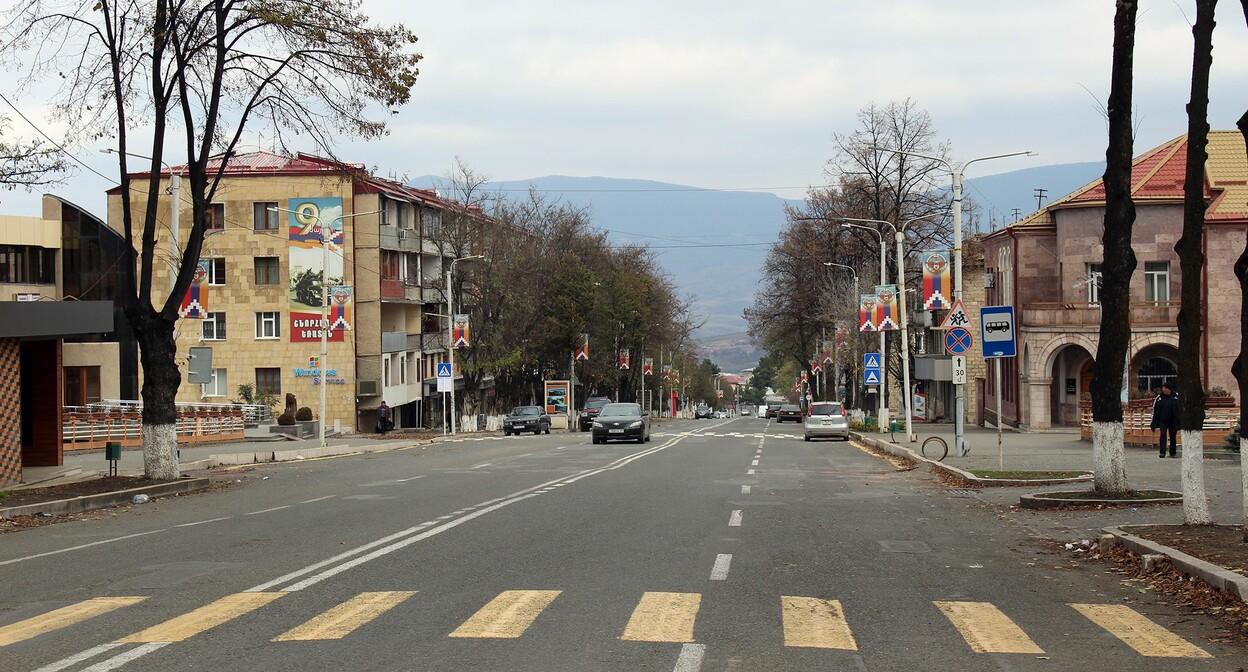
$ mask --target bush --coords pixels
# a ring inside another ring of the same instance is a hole
[[[1239,423],[1236,423],[1229,434],[1224,437],[1224,440],[1230,450],[1234,452],[1239,452],[1240,448],[1240,427]]]
[[[279,415],[277,419],[278,424],[284,426],[290,426],[296,424],[296,420],[294,416],[288,413],[284,413]]]
[[[878,428],[875,418],[869,417],[863,422],[850,421],[850,430],[864,432],[875,432]]]
[[[305,406],[298,409],[295,415],[295,419],[299,421],[309,421],[313,420],[313,413],[310,407]]]

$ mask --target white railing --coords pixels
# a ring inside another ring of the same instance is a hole
[[[137,401],[119,400],[107,400],[84,406],[64,406],[62,416],[62,444],[68,450],[103,448],[107,443],[114,442],[127,446],[136,446],[142,444],[142,403]],[[179,443],[190,443],[206,441],[242,440],[245,433],[245,414],[243,405],[231,404],[206,404],[178,403],[177,407],[176,428]]]

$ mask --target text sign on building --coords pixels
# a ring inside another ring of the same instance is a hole
[[[952,364],[952,383],[956,385],[965,385],[967,381],[966,356],[957,355],[951,358]]]
[[[1016,357],[1015,323],[1013,306],[984,306],[980,310],[981,333],[983,354],[985,358],[1008,357]]]
[[[330,324],[327,340],[341,343],[344,339],[344,328],[332,326],[341,318],[349,322],[352,307],[350,293],[329,296],[331,305],[322,305],[328,292],[322,288],[322,284],[342,285],[346,282],[343,259],[344,251],[343,206],[341,198],[293,198],[288,200],[288,232],[290,342],[316,342],[321,339],[323,311]]]

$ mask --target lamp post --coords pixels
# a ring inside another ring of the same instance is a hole
[[[1032,151],[1022,151],[978,157],[957,166],[944,158],[894,148],[872,147],[874,151],[885,151],[893,154],[923,158],[943,164],[951,175],[952,190],[954,281],[954,301],[962,299],[962,197],[964,172],[967,167],[977,162],[1016,156],[1035,156]],[[965,393],[964,384],[955,384],[955,448],[957,456],[964,456],[970,451],[964,440],[965,404]]]
[[[855,269],[850,266],[834,262],[823,262],[825,266],[839,268],[849,270],[853,276],[854,286],[853,302],[856,307],[859,301],[859,280]],[[836,388],[839,383],[839,357],[835,357],[835,361],[838,372],[834,375],[833,390],[833,399],[839,401],[836,397]]]
[[[176,284],[177,276],[180,269],[178,262],[180,255],[179,245],[180,231],[180,202],[181,174],[174,172],[170,165],[161,160],[161,164],[170,171],[170,181],[169,194],[171,198],[171,209],[170,218],[171,240],[170,244],[171,262],[169,285],[171,292]],[[133,153],[125,152],[124,155],[143,159],[152,160],[152,157]],[[106,148],[99,151],[108,154],[121,154],[116,149]]]
[[[447,344],[448,362],[450,366],[451,376],[449,412],[450,420],[450,432],[452,436],[456,434],[456,419],[455,380],[454,357],[455,344],[453,340],[453,325],[454,319],[452,286],[451,284],[454,267],[457,262],[481,259],[485,259],[484,255],[472,255],[453,259],[447,267],[445,280],[447,296],[448,328],[447,329],[448,339]]]
[[[881,330],[879,334],[879,342],[880,356],[883,364],[881,368],[881,382],[878,403],[879,429],[880,433],[888,432],[889,409],[885,399],[888,383],[888,377],[885,352],[885,333]],[[880,256],[879,260],[880,272],[880,285],[886,284],[886,248],[882,232],[879,229],[845,222],[841,225],[848,228],[858,228],[876,233],[880,246]]]

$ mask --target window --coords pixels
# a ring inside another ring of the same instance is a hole
[[[1099,291],[1102,279],[1101,268],[1101,263],[1088,263],[1086,269],[1085,282],[1088,292],[1088,300],[1089,304],[1099,304]]]
[[[1177,384],[1177,367],[1173,361],[1164,357],[1150,357],[1140,368],[1137,375],[1137,389],[1151,391],[1159,390],[1162,384],[1169,383],[1173,386]]]
[[[228,395],[227,373],[225,368],[213,368],[211,371],[211,382],[201,386],[201,396],[205,397],[218,396],[223,397]]]
[[[266,394],[281,395],[281,372],[280,368],[255,368],[256,386],[256,394],[260,395]]]
[[[407,380],[407,362],[405,356],[400,356],[399,361],[399,384],[406,384]]]
[[[1145,262],[1145,300],[1151,302],[1166,302],[1170,300],[1169,287],[1169,262],[1165,261],[1158,262]]]
[[[224,204],[214,203],[209,205],[205,227],[206,231],[220,231],[226,229],[226,221]]]
[[[225,340],[226,336],[226,313],[222,312],[209,312],[207,316],[201,323],[201,340]]]
[[[280,312],[257,312],[255,315],[255,337],[258,339],[273,339],[280,338]]]
[[[384,370],[384,380],[383,385],[387,387],[391,385],[391,361],[389,357],[385,357],[383,362]]]
[[[254,230],[260,231],[275,230],[279,229],[279,224],[281,212],[277,202],[257,202],[253,204],[253,224]]]
[[[388,250],[382,250],[380,254],[380,275],[382,280],[401,280],[401,274],[402,258],[400,253]]]
[[[255,273],[255,285],[276,285],[280,284],[280,264],[277,257],[254,257]]]
[[[64,380],[64,406],[83,406],[101,401],[100,366],[80,366],[78,367],[67,367],[63,368]]]
[[[226,262],[225,258],[208,258],[208,275],[207,280],[209,285],[218,286],[222,286],[226,284]]]
[[[0,282],[7,283],[34,284],[55,284],[56,262],[56,250],[24,245],[0,245]]]

